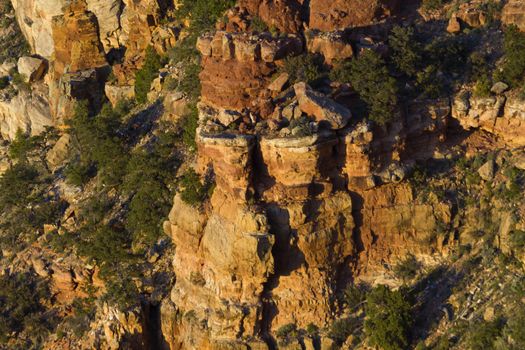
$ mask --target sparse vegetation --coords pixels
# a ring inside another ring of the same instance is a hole
[[[504,59],[502,67],[495,72],[495,80],[500,80],[505,82],[512,87],[517,88],[522,86],[525,72],[525,63],[522,58],[525,56],[525,34],[520,31],[516,26],[512,25],[505,29],[504,45]]]
[[[2,35],[0,37],[0,63],[6,61],[14,61],[19,57],[29,53],[29,46],[25,39],[15,18],[13,8],[10,0],[0,0],[0,31],[2,31]]]
[[[55,320],[53,316],[45,313],[47,310],[42,301],[50,298],[50,292],[46,283],[35,276],[28,273],[26,274],[0,275],[0,346],[8,348],[38,348],[49,332],[55,328]]]
[[[145,103],[147,100],[147,96],[150,91],[151,85],[153,81],[158,75],[158,71],[162,66],[161,62],[161,58],[150,45],[146,50],[145,58],[143,65],[141,69],[137,71],[135,78],[135,94],[136,98],[139,103]]]
[[[342,82],[350,83],[360,96],[366,102],[368,109],[368,118],[380,125],[385,125],[394,119],[398,100],[397,94],[398,90],[396,80],[390,76],[385,62],[380,55],[371,50],[366,50],[357,58],[342,64],[333,70],[330,74],[331,79]]]
[[[198,206],[202,204],[211,194],[213,190],[213,184],[208,181],[203,184],[198,174],[192,169],[189,169],[180,180],[180,184],[182,188],[181,197],[183,201],[190,205],[194,206]]]
[[[398,264],[394,267],[394,271],[397,277],[401,278],[404,282],[414,279],[417,275],[421,267],[419,262],[413,254],[409,254],[405,259],[399,261]]]
[[[377,346],[385,350],[402,350],[407,348],[409,344],[409,331],[412,325],[411,305],[406,300],[401,291],[392,291],[384,285],[380,285],[372,290],[367,296],[366,316],[365,323],[365,333],[372,345]]]
[[[322,56],[311,54],[305,54],[303,55],[293,56],[286,58],[282,71],[288,73],[291,84],[299,82],[305,82],[311,85],[315,86],[323,76],[323,60]]]

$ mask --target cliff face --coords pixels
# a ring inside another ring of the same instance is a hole
[[[170,298],[180,317],[171,341],[174,348],[217,349],[224,343],[268,335],[290,322],[305,329],[309,323],[323,327],[329,325],[337,308],[337,296],[350,281],[365,280],[379,281],[384,270],[382,265],[413,253],[431,262],[453,242],[433,241],[432,236],[439,225],[449,225],[452,219],[451,205],[445,202],[421,203],[416,200],[410,185],[401,182],[414,162],[432,157],[446,139],[446,131],[451,109],[449,100],[415,101],[401,118],[387,129],[375,128],[364,122],[357,122],[346,107],[302,84],[295,85],[284,98],[272,89],[276,85],[272,79],[282,59],[301,53],[301,40],[293,36],[277,39],[261,35],[217,33],[200,37],[197,46],[203,56],[201,76],[202,92],[197,140],[197,169],[203,174],[213,171],[216,186],[208,206],[199,210],[186,205],[178,195],[165,228],[178,248],[172,264],[178,279]],[[296,115],[307,114],[315,117],[315,131],[302,135],[292,127],[278,131],[258,130],[252,115],[258,115],[270,125],[290,107]]]
[[[437,265],[459,245],[458,239],[449,228],[457,224],[457,204],[433,195],[423,201],[414,185],[404,180],[417,162],[443,157],[442,151],[458,142],[447,138],[457,138],[457,123],[467,129],[484,130],[500,138],[509,147],[524,147],[521,112],[523,104],[511,94],[484,99],[465,97],[413,100],[387,128],[373,127],[350,112],[352,105],[335,93],[319,94],[303,84],[288,88],[288,77],[278,74],[283,59],[300,54],[305,50],[322,54],[327,62],[353,56],[352,47],[331,31],[371,25],[397,13],[398,2],[309,1],[309,18],[304,18],[304,4],[291,1],[241,1],[240,6],[270,25],[291,33],[301,32],[303,25],[316,30],[306,35],[306,44],[293,34],[276,39],[260,34],[239,33],[238,22],[233,33],[219,32],[200,37],[197,46],[202,56],[202,91],[197,139],[197,168],[201,174],[212,172],[217,185],[208,206],[200,209],[190,207],[177,196],[165,227],[178,249],[172,264],[178,279],[166,308],[179,313],[179,321],[170,323],[170,345],[174,348],[219,349],[226,345],[238,348],[263,346],[254,340],[258,335],[269,341],[276,330],[290,324],[304,329],[310,324],[328,328],[338,310],[338,297],[349,282],[392,283],[388,267],[412,254],[429,266]],[[304,135],[292,126],[283,128],[278,126],[283,118],[293,119],[300,115],[313,117]],[[261,118],[270,130],[257,128],[256,118]]]
[[[167,349],[264,349],[273,347],[277,330],[291,324],[303,330],[313,325],[326,330],[342,312],[341,297],[347,287],[361,282],[399,286],[400,281],[392,276],[392,266],[411,254],[427,267],[437,266],[466,242],[458,233],[477,225],[479,213],[461,217],[461,205],[445,194],[431,191],[423,199],[421,186],[408,179],[419,163],[431,160],[445,163],[461,152],[474,153],[492,147],[505,150],[525,147],[525,103],[518,93],[502,89],[485,98],[473,96],[468,86],[454,96],[431,99],[422,97],[406,101],[386,126],[366,120],[353,87],[321,76],[317,89],[283,71],[288,59],[308,54],[320,54],[327,69],[368,49],[388,55],[387,40],[374,31],[397,16],[404,5],[394,0],[360,1],[240,0],[213,32],[202,34],[196,42],[201,67],[195,154],[190,163],[202,178],[209,177],[216,183],[212,196],[199,206],[191,206],[177,193],[164,230],[176,247],[171,266],[177,280],[162,303],[122,313],[105,305],[86,343],[97,349],[156,348],[151,332],[159,332]],[[100,108],[106,96],[115,104],[120,93],[133,97],[134,72],[143,64],[146,47],[153,46],[159,54],[174,46],[180,33],[161,19],[174,4],[158,0],[13,0],[17,18],[34,52],[48,60],[44,81],[36,79],[30,90],[0,101],[0,130],[4,139],[13,139],[19,128],[38,135],[48,125],[63,126],[78,101],[87,100],[94,111]],[[52,262],[56,256],[39,247],[14,260],[50,280],[55,298],[65,304],[87,296],[81,288],[92,284],[104,289],[95,267],[82,267],[74,258]],[[501,248],[512,253],[508,241],[515,213],[498,208],[497,214],[505,219],[497,234]],[[514,0],[505,5],[501,20],[522,25],[523,8]],[[490,186],[498,167],[502,169],[507,157],[496,155],[478,176]],[[62,156],[71,139],[63,136],[47,157],[49,165]],[[256,18],[281,35],[249,30]],[[316,340],[307,337],[289,348],[319,348]],[[157,80],[156,93],[162,93],[161,80],[176,70],[164,70]],[[171,95],[186,113],[185,96],[176,92]],[[523,169],[523,156],[512,159],[516,168]],[[479,12],[475,20],[460,19],[480,27]],[[500,173],[499,183],[511,188]],[[114,73],[113,82],[107,82],[110,71]],[[370,28],[373,38],[362,35]]]

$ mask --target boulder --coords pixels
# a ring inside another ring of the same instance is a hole
[[[456,15],[452,15],[448,23],[447,30],[447,32],[454,34],[461,32],[461,24],[457,16]]]
[[[63,134],[59,139],[50,151],[46,154],[46,160],[50,169],[54,171],[68,159],[71,148],[71,136],[68,134]]]
[[[26,56],[28,57],[20,57],[17,65],[18,71],[24,78],[25,82],[33,82],[41,79],[44,75],[46,71],[47,67],[47,63],[44,59],[33,57]]]
[[[495,164],[494,160],[491,159],[484,164],[478,169],[478,173],[483,180],[488,181],[492,180],[494,178],[495,172]]]
[[[496,94],[502,94],[508,90],[509,88],[509,87],[506,83],[502,82],[497,82],[492,86],[491,91],[492,92]]]
[[[104,87],[106,96],[112,105],[112,106],[116,106],[117,103],[122,100],[131,100],[135,98],[135,91],[133,86],[126,85],[122,86],[107,84],[106,83],[105,88]]]
[[[521,151],[513,155],[513,156],[512,160],[515,167],[521,170],[525,170],[525,151]]]
[[[289,79],[289,74],[287,73],[281,73],[268,87],[268,89],[275,92],[281,92],[284,88],[284,86],[288,83]]]
[[[176,91],[168,93],[165,97],[163,102],[164,106],[164,118],[171,121],[175,123],[181,119],[185,115],[189,112],[188,100],[183,93]]]
[[[347,108],[330,99],[322,94],[313,90],[305,83],[296,83],[294,87],[301,111],[314,118],[321,124],[328,123],[331,128],[336,130],[345,127],[348,123],[352,116],[351,111]]]
[[[351,43],[345,38],[343,32],[338,31],[332,32],[326,32],[310,31],[306,33],[308,51],[312,53],[317,53],[322,54],[327,63],[331,63],[352,57],[354,53]]]

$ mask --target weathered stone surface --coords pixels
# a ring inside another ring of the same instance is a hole
[[[314,91],[304,83],[299,83],[293,86],[298,100],[300,109],[305,113],[316,118],[315,119],[320,123],[327,123],[333,129],[340,129],[346,126],[352,117],[350,110],[321,94]]]
[[[492,92],[496,94],[502,94],[508,90],[509,88],[509,87],[506,83],[502,82],[497,82],[492,86],[491,91]]]
[[[95,15],[98,23],[100,39],[107,53],[110,49],[119,47],[119,38],[121,34],[120,17],[123,5],[123,0],[87,0],[87,9]]]
[[[477,128],[482,129],[496,135],[510,145],[517,146],[521,146],[525,145],[525,114],[524,110],[525,102],[517,93],[513,92],[493,97],[484,98],[470,97],[464,91],[455,97],[452,112],[452,116],[457,119],[464,128],[468,129]]]
[[[310,19],[309,28],[325,31],[343,30],[350,27],[363,26],[369,25],[384,18],[395,14],[399,1],[395,0],[355,0],[351,1],[341,0],[312,0],[310,3]]]
[[[513,24],[519,27],[521,31],[525,31],[525,3],[520,0],[510,0],[505,3],[503,8],[502,15],[502,22],[507,25]]]
[[[65,4],[65,0],[13,0],[12,2],[15,10],[18,22],[23,33],[28,40],[33,52],[50,60],[54,52],[54,43],[52,33],[52,18],[59,15],[63,14],[62,8]]]
[[[65,161],[69,159],[69,157],[71,150],[71,136],[68,134],[63,134],[55,144],[52,149],[48,152],[46,156],[46,160],[50,169],[54,170],[61,166]]]
[[[46,71],[47,65],[46,61],[42,59],[33,57],[20,57],[18,61],[18,66],[17,64],[18,71],[24,78],[26,82],[33,82],[41,79]]]
[[[17,130],[19,129],[26,133],[33,135],[37,135],[44,131],[45,127],[53,125],[50,111],[50,107],[48,97],[48,89],[43,83],[33,84],[31,91],[20,91],[15,97],[0,100],[0,133],[4,139],[11,140],[15,138]]]
[[[116,85],[106,84],[104,88],[106,97],[114,107],[120,101],[129,100],[133,100],[135,96],[135,90],[133,86],[120,86]]]
[[[461,32],[461,24],[457,16],[458,15],[452,15],[448,23],[447,28],[447,32],[454,34]]]
[[[306,33],[307,45],[308,51],[312,53],[318,53],[324,56],[327,63],[331,63],[349,58],[354,55],[352,45],[342,32],[326,32],[310,31]]]
[[[164,99],[163,103],[164,107],[164,118],[171,121],[175,123],[179,121],[182,117],[189,113],[189,102],[187,98],[181,93],[176,91],[167,94]]]
[[[275,92],[281,92],[284,88],[284,86],[288,83],[289,79],[289,77],[288,73],[281,73],[268,87],[268,89]]]
[[[298,0],[240,0],[238,5],[242,8],[246,8],[251,15],[260,17],[269,27],[275,27],[280,31],[286,33],[296,33],[302,30],[302,1]]]
[[[68,72],[76,72],[88,69],[101,67],[107,65],[103,47],[99,39],[97,17],[91,12],[87,11],[86,4],[81,0],[75,0],[69,6],[64,8],[64,14],[62,15],[53,17],[52,26],[52,34],[55,47],[53,65],[53,72],[56,81],[62,74]]]
[[[495,174],[495,167],[496,165],[494,160],[489,160],[478,169],[478,173],[483,180],[489,181],[493,179]]]

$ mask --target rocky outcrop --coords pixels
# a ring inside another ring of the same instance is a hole
[[[51,112],[54,118],[55,125],[60,126],[64,120],[72,115],[76,101],[87,100],[94,109],[99,108],[104,94],[104,83],[108,74],[109,67],[98,34],[98,23],[95,15],[87,10],[86,3],[82,0],[76,0],[64,8],[64,15],[54,17],[52,27],[55,50],[51,63],[48,83],[50,87],[50,96]]]
[[[69,7],[64,8],[64,14],[53,18],[52,25],[52,29],[53,41],[55,46],[53,64],[53,73],[56,79],[65,73],[72,72],[77,72],[88,69],[101,67],[107,65],[103,47],[99,39],[98,32],[98,24],[96,16],[91,12],[87,11],[86,3],[82,0],[74,0]]]
[[[309,25],[310,29],[315,29],[327,32],[337,30],[343,30],[347,28],[367,26],[372,24],[380,20],[395,14],[398,6],[399,1],[395,0],[354,0],[350,1],[342,0],[312,0],[310,3],[310,18]]]
[[[275,28],[284,33],[296,33],[301,31],[303,27],[302,16],[303,18],[303,1],[297,0],[239,0],[239,6],[246,9],[253,16],[259,17],[263,21],[270,27]]]
[[[327,63],[329,64],[351,58],[354,54],[352,46],[349,40],[345,36],[343,32],[328,32],[308,31],[305,35],[307,43],[307,48],[309,52],[322,54]]]
[[[37,54],[48,59],[52,57],[55,47],[52,34],[52,18],[59,15],[63,14],[62,8],[65,4],[65,0],[51,0],[47,1],[37,0],[13,0],[12,3],[16,13],[17,20],[21,29],[28,41],[32,49],[33,53]]]
[[[444,251],[449,240],[435,235],[439,228],[451,222],[451,205],[445,202],[420,202],[406,183],[398,184],[406,175],[407,170],[416,159],[428,159],[442,142],[450,112],[449,100],[435,101],[420,101],[409,108],[410,114],[386,130],[373,128],[365,123],[344,126],[349,119],[305,136],[253,135],[224,130],[219,132],[209,126],[209,115],[201,115],[197,138],[198,150],[196,169],[202,174],[212,172],[216,181],[216,187],[208,205],[198,209],[185,204],[178,195],[165,228],[178,247],[173,266],[178,279],[171,295],[171,305],[181,317],[170,326],[175,336],[170,341],[182,348],[217,349],[227,345],[237,349],[247,345],[252,337],[267,336],[282,326],[291,323],[303,328],[312,323],[322,327],[329,325],[337,308],[336,296],[349,280],[381,275],[384,271],[383,263],[397,260],[410,252],[415,252],[429,261]],[[326,103],[319,103],[309,114],[332,115]],[[301,109],[301,90],[297,95]]]
[[[523,109],[525,102],[517,92],[510,92],[503,95],[493,96],[483,98],[472,96],[467,92],[463,91],[456,96],[454,100],[452,116],[458,120],[462,126],[468,129],[479,128],[487,131],[497,136],[511,146],[518,147],[525,145],[525,116]]]
[[[525,31],[525,5],[522,1],[518,0],[510,0],[505,3],[503,8],[502,15],[502,22],[507,25],[513,24],[517,26],[520,30]]]
[[[297,83],[294,88],[301,111],[314,118],[322,128],[326,123],[328,127],[336,130],[345,127],[349,122],[352,116],[351,111],[345,107],[327,98],[321,94],[314,91],[304,83]]]
[[[48,97],[48,88],[43,83],[34,84],[30,90],[20,90],[17,95],[13,96],[5,93],[0,98],[0,131],[2,138],[9,140],[14,139],[18,130],[33,135],[37,135],[44,131],[46,126],[52,126],[52,120]]]
[[[27,83],[31,83],[41,79],[44,75],[46,71],[47,67],[47,63],[43,60],[38,58],[32,57],[19,57],[17,67],[18,71],[22,76]]]
[[[275,62],[288,56],[300,53],[302,49],[302,45],[300,39],[294,36],[290,36],[283,38],[275,38],[263,35],[257,36],[222,32],[218,32],[214,35],[205,35],[198,40],[197,46],[203,57],[202,64],[203,68],[200,77],[202,88],[202,101],[216,108],[230,109],[238,111],[249,110],[264,117],[269,115],[275,108],[268,102],[272,92],[267,88],[276,69]]]

